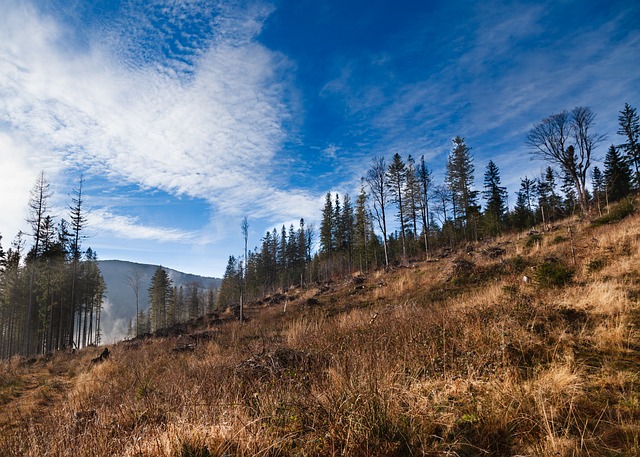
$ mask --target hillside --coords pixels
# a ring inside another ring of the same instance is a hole
[[[110,345],[111,357],[105,363],[90,363],[103,348],[88,348],[76,354],[62,353],[31,360],[14,359],[2,362],[0,376],[0,447],[7,456],[71,455],[156,456],[294,456],[507,455],[548,456],[599,455],[640,456],[640,303],[640,215],[622,207],[600,222],[567,220],[542,233],[509,235],[488,243],[469,246],[453,255],[301,289],[291,289],[246,306],[248,321],[242,325],[225,312],[153,337]]]
[[[147,310],[149,306],[148,291],[152,277],[158,267],[157,265],[141,264],[117,260],[101,260],[98,264],[106,284],[106,291],[103,303],[104,308],[102,312],[101,323],[103,334],[103,341],[110,343],[124,338],[130,318],[135,320],[135,297],[132,289],[127,282],[127,276],[131,276],[133,269],[140,271],[139,306],[141,310]],[[189,274],[168,268],[164,268],[167,272],[174,286],[184,287],[193,282],[201,289],[220,288],[221,279]]]

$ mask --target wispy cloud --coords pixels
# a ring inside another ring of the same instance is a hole
[[[180,230],[173,228],[166,228],[155,226],[148,226],[143,224],[136,218],[132,216],[117,215],[103,209],[90,211],[87,216],[88,224],[91,227],[99,227],[102,236],[113,236],[120,239],[151,240],[161,242],[193,242],[199,235],[195,232]]]
[[[135,8],[120,15],[117,24],[97,24],[94,30],[88,30],[87,46],[68,46],[69,25],[54,19],[27,3],[10,0],[5,6],[0,23],[0,130],[23,142],[30,156],[54,155],[62,167],[73,167],[86,170],[88,174],[107,176],[115,183],[129,184],[207,200],[215,207],[241,214],[246,211],[271,212],[274,216],[289,217],[291,200],[288,193],[275,191],[275,183],[283,181],[283,174],[272,167],[276,155],[287,135],[283,125],[290,117],[290,109],[283,102],[287,97],[286,59],[254,41],[270,8],[216,5],[215,11],[205,2],[146,1],[144,13]],[[308,203],[312,198],[298,192],[291,198]],[[208,40],[195,28],[211,27]],[[147,236],[147,230],[135,231],[140,236]]]

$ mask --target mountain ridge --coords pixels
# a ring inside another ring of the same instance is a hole
[[[105,281],[106,287],[103,303],[103,309],[101,317],[101,326],[103,334],[103,343],[112,343],[125,337],[130,318],[135,320],[135,296],[132,288],[127,282],[127,277],[137,270],[141,273],[139,292],[139,309],[145,311],[149,308],[148,289],[150,285],[152,276],[159,267],[164,269],[175,286],[184,287],[195,282],[200,289],[220,288],[221,279],[182,272],[174,269],[158,265],[140,263],[115,259],[99,260],[98,265]]]

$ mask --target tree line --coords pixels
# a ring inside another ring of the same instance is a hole
[[[438,250],[455,248],[461,244],[497,236],[508,231],[545,227],[561,218],[577,214],[585,215],[594,210],[601,214],[612,203],[640,190],[640,123],[636,109],[626,103],[618,118],[618,134],[625,139],[622,143],[610,146],[604,159],[604,169],[593,166],[595,148],[606,140],[606,136],[595,131],[595,113],[588,107],[578,107],[551,115],[534,124],[525,140],[532,156],[543,159],[547,165],[541,176],[521,177],[514,206],[509,205],[507,189],[502,185],[499,166],[491,159],[485,167],[481,191],[475,187],[475,167],[472,149],[461,136],[454,137],[448,156],[444,181],[436,183],[423,155],[417,160],[410,155],[405,159],[396,152],[388,163],[384,157],[375,157],[361,179],[359,194],[354,203],[348,194],[343,195],[327,193],[318,232],[301,221],[297,229],[292,226],[267,232],[261,240],[261,247],[245,253],[243,258],[230,255],[216,307],[238,309],[240,302],[257,299],[274,291],[286,289],[292,285],[326,281],[358,271],[364,272],[419,258],[427,258]]]
[[[134,337],[147,334],[162,329],[167,328],[179,323],[194,319],[215,311],[218,291],[213,288],[202,288],[198,282],[191,282],[184,287],[175,285],[164,268],[159,266],[152,277],[150,285],[147,291],[149,299],[149,309],[146,311],[139,309],[138,299],[141,282],[141,273],[134,268],[127,277],[127,282],[132,289],[136,298],[136,317],[130,320],[127,331],[126,337]]]
[[[27,221],[31,230],[29,234],[19,232],[6,252],[0,247],[0,357],[5,358],[18,354],[26,356],[67,348],[79,348],[92,344],[99,344],[101,339],[100,318],[105,284],[97,264],[97,254],[90,248],[82,250],[83,230],[86,224],[82,176],[73,192],[68,210],[68,219],[63,218],[56,222],[50,212],[51,185],[42,171],[30,193]],[[29,238],[32,243],[27,247]]]

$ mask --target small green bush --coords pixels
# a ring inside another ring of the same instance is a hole
[[[548,288],[549,287],[560,287],[568,283],[573,279],[574,271],[556,259],[547,259],[545,262],[538,266],[534,274],[534,282],[540,287]]]
[[[567,238],[561,235],[556,235],[553,240],[553,244],[559,244],[563,242],[567,241]]]
[[[603,259],[599,258],[598,259],[594,259],[589,262],[587,266],[587,271],[590,273],[596,272],[600,270],[605,266],[605,262]]]
[[[535,247],[533,246],[538,245],[542,242],[543,236],[544,235],[539,234],[535,233],[537,234],[531,234],[524,245],[528,248]]]
[[[593,221],[592,226],[596,227],[608,224],[617,222],[625,218],[631,214],[635,211],[635,207],[633,202],[631,198],[627,198],[622,200],[615,206],[610,210],[610,212],[598,218]]]

